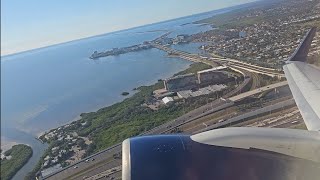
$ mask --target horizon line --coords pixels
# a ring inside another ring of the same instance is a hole
[[[92,35],[75,39],[57,43],[49,45],[39,47],[12,53],[7,54],[3,55],[1,53],[1,59],[5,57],[10,56],[17,55],[29,52],[43,49],[53,47],[59,45],[66,44],[74,42],[92,38],[102,36],[108,35],[113,33],[117,33],[143,27],[146,26],[148,26],[156,24],[168,22],[176,20],[183,18],[191,17],[192,16],[204,14],[216,11],[221,11],[236,7],[239,7],[255,3],[256,3],[262,0],[255,0],[257,1],[242,4],[238,5],[231,6],[219,9],[212,10],[184,16],[176,17],[176,18],[159,21],[146,24],[142,25],[135,26],[108,32],[107,32],[100,34]]]

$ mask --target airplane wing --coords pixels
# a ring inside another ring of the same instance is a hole
[[[317,29],[312,28],[307,34],[300,45],[284,67],[285,73],[291,90],[307,126],[310,131],[293,129],[269,128],[232,127],[213,130],[193,135],[184,135],[180,134],[174,135],[141,136],[127,139],[122,144],[122,180],[213,180],[217,179],[222,180],[271,180],[310,180],[319,179],[320,175],[320,137],[319,133],[320,127],[320,90],[320,69],[305,62],[311,43]]]
[[[304,39],[295,52],[292,56],[287,62],[287,64],[283,67],[288,83],[297,105],[308,129],[308,130],[320,131],[320,95],[320,69],[313,65],[306,63],[307,57],[308,52],[313,38],[316,32],[316,28],[312,28],[307,34]]]

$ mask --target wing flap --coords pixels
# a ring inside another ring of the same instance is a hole
[[[307,55],[309,51],[310,45],[314,36],[315,36],[316,30],[317,29],[313,28],[307,33],[302,42],[284,67],[284,71],[290,88],[299,109],[309,131],[310,130],[314,130],[319,131],[320,129],[320,69],[317,67],[310,64],[306,63]]]
[[[307,64],[303,62],[295,62],[284,66],[284,70],[288,83],[297,105],[308,129],[309,130],[315,130],[319,131],[320,129],[320,83],[319,79],[320,75],[320,70],[312,65]]]

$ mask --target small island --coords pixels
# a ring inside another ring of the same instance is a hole
[[[122,92],[121,95],[125,96],[129,95],[129,92]]]
[[[23,144],[20,144],[12,146],[12,148],[3,153],[3,157],[1,157],[1,179],[3,180],[7,180],[12,179],[12,178],[28,161],[31,157],[33,153],[32,148],[29,146]]]

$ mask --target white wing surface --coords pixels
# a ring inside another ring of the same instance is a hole
[[[307,34],[291,58],[287,61],[287,65],[283,67],[288,83],[298,107],[304,120],[308,130],[313,130],[320,131],[320,69],[317,67],[306,62],[308,52],[311,45],[312,40],[316,32],[316,28],[312,28]]]

